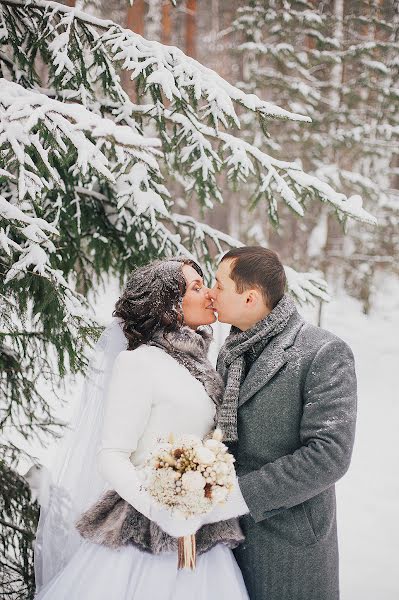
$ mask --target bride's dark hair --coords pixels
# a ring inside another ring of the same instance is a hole
[[[182,306],[182,300],[186,290],[186,281],[182,269],[183,265],[191,265],[202,278],[203,273],[199,265],[191,259],[183,257],[161,260],[156,260],[147,265],[138,267],[131,273],[121,296],[116,303],[113,316],[121,318],[123,331],[128,341],[128,349],[132,350],[151,339],[155,331],[164,328],[166,332],[178,329],[184,322]]]

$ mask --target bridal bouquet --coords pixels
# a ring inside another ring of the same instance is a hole
[[[168,439],[159,439],[159,445],[150,455],[144,466],[144,470],[146,474],[146,488],[150,495],[160,504],[171,511],[175,516],[188,517],[209,513],[216,505],[225,502],[229,494],[233,490],[235,478],[234,457],[229,453],[226,445],[222,443],[222,432],[217,428],[209,439],[201,440],[198,436],[184,435],[175,438],[171,433]],[[187,536],[179,539],[179,568],[186,567],[194,568],[195,562],[195,536]]]

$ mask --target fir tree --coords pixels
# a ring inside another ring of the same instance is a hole
[[[1,596],[10,600],[17,600],[33,598],[34,592],[34,586],[33,543],[38,520],[39,510],[37,502],[32,502],[29,488],[27,482],[12,469],[10,465],[0,460],[0,468],[2,487],[0,498],[1,515],[0,520],[0,590]],[[16,456],[20,454],[19,448]]]

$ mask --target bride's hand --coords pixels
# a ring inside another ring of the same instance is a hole
[[[135,503],[133,506],[146,517],[157,524],[161,529],[173,537],[180,537],[193,534],[201,527],[203,520],[203,516],[198,516],[186,518],[172,515],[170,511],[157,503],[145,489],[145,479],[144,474],[136,470],[136,478],[138,485],[138,492],[135,497]]]

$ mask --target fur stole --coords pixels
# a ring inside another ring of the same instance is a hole
[[[105,493],[96,504],[83,514],[75,525],[81,536],[95,543],[103,545],[113,549],[130,544],[143,551],[155,554],[173,551],[177,552],[178,546],[178,539],[168,535],[155,523],[147,518],[119,496],[115,491],[111,490]],[[196,534],[197,553],[201,554],[209,550],[217,544],[222,543],[231,548],[237,547],[244,539],[238,520],[236,518],[205,525],[199,529]]]

